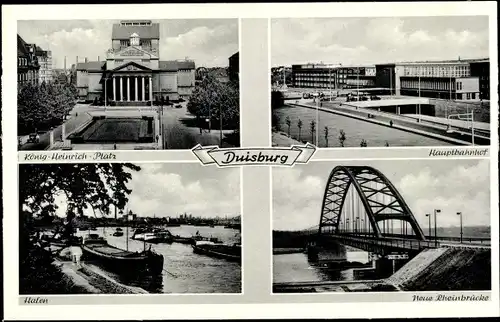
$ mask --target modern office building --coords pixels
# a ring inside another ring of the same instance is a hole
[[[97,100],[103,101],[104,105],[147,105],[154,101],[159,101],[162,97],[166,100],[177,100],[181,98],[188,98],[194,90],[195,82],[195,63],[190,60],[160,60],[160,27],[158,23],[153,23],[149,20],[126,20],[113,25],[111,47],[107,52],[106,60],[100,61],[86,61],[76,65],[77,79],[77,85],[80,100],[93,101]]]
[[[18,85],[23,85],[29,83],[36,85],[39,81],[39,73],[40,67],[36,53],[36,44],[29,44],[24,41],[20,35],[17,35],[17,42],[18,64],[17,68],[18,80]]]
[[[373,66],[351,66],[319,64],[312,64],[292,65],[292,79],[293,87],[302,88],[329,89],[375,88],[384,93],[396,95],[403,95],[458,100],[489,100],[489,59],[460,59],[456,60],[428,61],[403,62],[384,64],[377,64]]]
[[[335,65],[321,64],[303,64],[301,65],[292,65],[292,82],[294,87],[314,88],[323,89],[364,88],[367,87],[373,87],[375,83],[375,66],[343,66],[339,64]]]
[[[489,59],[481,59],[479,60],[457,60],[435,61],[405,62],[390,64],[384,64],[376,65],[376,79],[375,86],[381,88],[387,88],[393,95],[401,95],[416,96],[457,100],[472,100],[489,99]],[[481,91],[481,84],[483,87]]]

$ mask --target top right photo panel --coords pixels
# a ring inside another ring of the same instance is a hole
[[[287,146],[309,142],[321,148],[354,147],[465,146],[490,145],[490,73],[488,16],[434,16],[419,17],[304,18],[271,19],[271,110],[273,146]]]

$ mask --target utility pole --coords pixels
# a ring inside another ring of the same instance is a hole
[[[427,214],[424,216],[428,217],[428,237],[431,238],[431,214]]]
[[[434,229],[435,241],[435,245],[437,248],[437,242],[438,244],[437,237],[437,213],[439,213],[442,211],[439,209],[435,209],[434,212]]]
[[[457,215],[461,216],[460,217],[460,243],[464,242],[463,241],[463,227],[462,216],[462,212],[457,212]]]

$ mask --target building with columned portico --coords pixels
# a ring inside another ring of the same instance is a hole
[[[87,61],[76,64],[77,78],[76,84],[80,101],[99,101],[102,105],[109,106],[138,105],[149,105],[162,99],[172,101],[188,98],[194,90],[195,82],[195,62],[190,60],[160,60],[160,25],[149,20],[125,20],[113,25],[111,47],[107,52],[105,61]]]

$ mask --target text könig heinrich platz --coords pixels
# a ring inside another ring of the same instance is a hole
[[[80,100],[91,101],[102,100],[105,106],[142,105],[150,105],[152,101],[165,100],[176,100],[187,97],[192,93],[195,83],[195,62],[188,60],[160,60],[160,28],[159,23],[153,23],[148,20],[127,20],[113,25],[111,47],[107,52],[105,61],[87,61],[77,64],[77,86]]]

